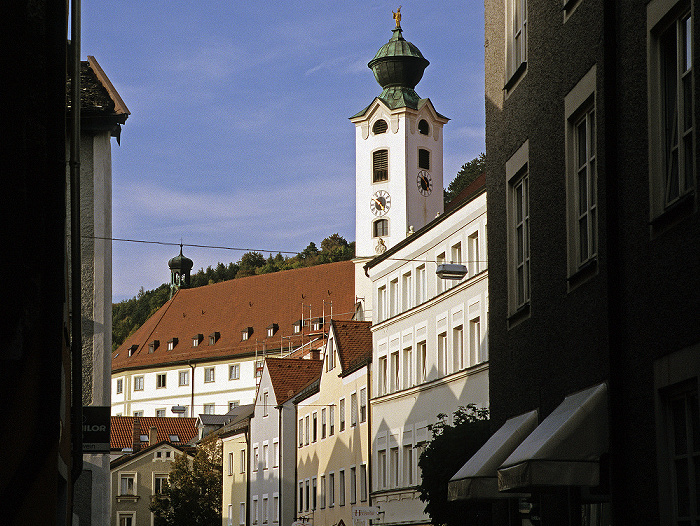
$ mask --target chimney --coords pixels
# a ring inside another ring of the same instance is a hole
[[[155,426],[151,426],[149,430],[149,446],[151,446],[157,443],[157,435],[158,437],[157,429]]]
[[[141,433],[141,428],[140,421],[138,417],[134,417],[133,426],[133,440],[132,453],[135,454],[140,451],[141,445],[140,437]]]

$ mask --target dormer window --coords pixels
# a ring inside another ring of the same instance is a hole
[[[378,120],[377,120],[373,126],[373,134],[382,134],[387,132],[388,126],[386,121],[382,119]]]
[[[159,340],[153,340],[153,341],[149,343],[149,353],[152,353],[156,351],[154,350],[157,350],[160,344]]]
[[[128,352],[128,356],[132,356],[138,349],[138,345],[131,345],[129,348]]]
[[[249,339],[253,332],[253,328],[251,327],[244,327],[242,331],[242,341],[245,341]]]
[[[214,332],[209,335],[209,345],[213,345],[217,342],[220,337],[220,332]]]
[[[274,336],[274,335],[277,331],[279,327],[278,323],[273,323],[267,327],[267,336],[270,337]]]
[[[141,434],[140,437],[140,442],[144,443],[149,442],[149,436],[145,434]]]
[[[294,334],[298,334],[301,333],[302,328],[303,324],[302,320],[297,320],[293,325],[293,332]]]
[[[315,318],[312,323],[312,329],[316,331],[320,330],[323,328],[324,322],[323,317],[318,317],[320,318]]]
[[[168,348],[167,346],[168,351],[172,351],[178,343],[178,338],[172,338],[172,339],[168,341]]]
[[[173,435],[169,435],[169,438],[171,442],[180,442],[180,440],[179,435],[171,434]]]
[[[418,127],[419,133],[425,135],[429,135],[430,131],[430,127],[428,123],[425,119],[421,119],[419,122]]]
[[[195,334],[197,335],[193,336],[192,345],[193,347],[197,347],[198,346],[202,343],[203,339],[203,334]]]

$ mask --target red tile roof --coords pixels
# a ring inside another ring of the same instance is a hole
[[[323,360],[286,358],[268,358],[264,361],[270,375],[276,399],[277,404],[281,405],[290,399],[298,393],[305,387],[319,378],[322,370],[323,364]]]
[[[112,372],[150,367],[157,365],[212,360],[254,355],[258,351],[288,348],[290,341],[294,347],[310,341],[308,326],[299,334],[293,334],[293,324],[302,318],[319,318],[325,313],[326,320],[330,320],[331,302],[334,318],[351,318],[354,312],[354,265],[350,260],[328,264],[236,279],[193,289],[182,289],[124,342],[112,355]],[[247,341],[242,341],[242,332],[245,327],[253,327],[253,332]],[[271,337],[267,338],[267,327],[274,323],[278,324],[278,331]],[[193,347],[193,336],[203,334],[203,340],[197,347]],[[209,345],[209,335],[217,332],[221,335],[213,345]],[[153,353],[149,353],[149,343],[159,340],[159,346]],[[178,342],[172,351],[167,351],[168,341],[177,338]],[[128,356],[133,345],[134,352]]]
[[[196,424],[197,418],[159,417],[138,417],[140,428],[140,435],[149,435],[150,428],[155,426],[157,430],[157,442],[165,440],[170,441],[170,435],[177,435],[180,440],[172,443],[180,446],[186,444],[198,435]],[[112,450],[121,450],[125,448],[131,448],[133,444],[133,428],[135,417],[111,416],[111,423],[110,446]],[[144,442],[141,447],[147,447],[149,442]]]
[[[356,370],[360,367],[370,362],[372,357],[372,335],[370,330],[371,322],[365,321],[348,321],[332,320],[332,324],[336,337],[336,344],[343,375],[348,374]]]

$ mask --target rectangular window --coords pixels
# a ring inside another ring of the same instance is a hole
[[[480,317],[477,317],[470,320],[470,332],[469,336],[470,340],[470,365],[474,365],[482,361],[481,342],[481,336]]]
[[[120,495],[135,495],[135,474],[120,474]]]
[[[304,445],[303,440],[304,435],[303,432],[303,418],[301,418],[300,420],[299,418],[298,433],[298,444],[300,448]]]
[[[334,340],[330,338],[326,346],[326,371],[332,371],[335,367],[335,354],[333,346]]]
[[[204,369],[204,381],[208,383],[209,382],[214,382],[215,380],[215,371],[214,367],[209,367]]]
[[[419,305],[427,300],[427,287],[426,268],[424,264],[416,268],[416,305]]]
[[[437,336],[437,342],[438,374],[442,376],[447,374],[447,333],[443,332]]]
[[[350,481],[349,485],[350,493],[350,503],[355,504],[357,499],[356,498],[356,492],[357,494],[356,486],[357,482],[356,471],[356,467],[350,467]]]
[[[330,436],[334,435],[334,425],[335,407],[336,406],[332,405],[329,408],[329,434]]]
[[[279,521],[279,497],[277,494],[273,495],[273,522],[278,523]]]
[[[699,524],[700,517],[700,412],[697,388],[695,386],[676,392],[666,400],[666,406],[669,424],[667,428],[668,460],[672,484],[674,525],[683,526]]]
[[[360,423],[366,422],[367,418],[367,391],[366,387],[360,390]]]
[[[121,513],[121,511],[118,515],[119,522],[119,526],[135,526],[135,513]]]
[[[246,457],[246,451],[244,450],[240,450],[239,457],[239,473],[245,473]]]
[[[402,308],[404,311],[408,310],[413,307],[412,298],[413,300],[412,279],[412,275],[410,272],[403,275],[402,280]]]
[[[529,182],[528,169],[529,141],[526,141],[506,163],[507,193],[507,232],[508,244],[507,248],[508,256],[508,289],[509,311],[510,315],[525,313],[529,316],[529,311],[525,308],[530,302],[530,241],[529,208]]]
[[[178,385],[181,386],[185,386],[189,385],[189,376],[190,370],[185,370],[187,371],[179,371],[178,376]]]
[[[156,375],[156,387],[159,388],[165,388],[166,386],[166,374],[164,373],[160,373]]]
[[[388,230],[388,219],[382,218],[384,219],[378,219],[373,222],[373,237],[384,237],[389,235]]]
[[[398,487],[399,479],[399,454],[398,447],[390,448],[391,479],[391,483],[392,487]]]
[[[228,526],[232,526],[233,524],[233,506],[234,505],[230,504],[228,506],[228,520],[227,522]]]
[[[244,524],[245,526],[246,518],[245,503],[241,501],[239,508],[239,525],[243,526]]]
[[[154,495],[158,494],[162,494],[164,489],[167,484],[168,480],[168,474],[155,474],[154,477]]]
[[[309,511],[310,507],[310,481],[307,479],[305,482],[305,511]]]
[[[204,414],[215,414],[215,404],[213,403],[207,403],[209,404],[204,404]]]
[[[259,449],[257,445],[256,444],[253,448],[253,471],[258,471],[259,463],[260,460],[259,455]]]
[[[326,424],[326,416],[327,410],[326,408],[322,408],[321,413],[321,439],[327,438],[326,437],[326,429],[327,431]]]
[[[351,414],[351,427],[357,426],[358,420],[358,406],[357,393],[351,393],[351,409],[350,407]]]
[[[138,377],[134,377],[134,391],[142,391],[144,388],[144,377],[142,376],[136,376]]]
[[[388,181],[388,150],[385,149],[381,150],[373,151],[372,158],[373,182]]]
[[[389,317],[394,316],[399,313],[399,287],[398,278],[390,281],[389,287]]]
[[[269,461],[269,445],[264,443],[263,448],[263,469],[268,469]]]
[[[346,493],[345,482],[345,471],[341,469],[339,472],[339,505],[344,507],[345,503],[345,498]]]
[[[252,501],[253,513],[253,524],[258,524],[259,510],[258,502],[258,498],[259,497],[255,496]]]
[[[379,489],[387,489],[387,457],[386,450],[384,449],[378,451],[378,471],[377,475],[378,479],[378,485]]]
[[[315,411],[312,415],[312,441],[315,442],[318,440],[318,415]]]
[[[425,341],[417,343],[417,383],[419,384],[425,382],[427,378],[427,346]]]
[[[339,431],[341,432],[345,430],[345,400],[344,398],[339,400]]]
[[[680,6],[684,3],[656,2],[647,4],[647,22],[650,33],[650,95],[650,161],[652,218],[656,218],[680,204],[695,189],[693,106],[694,102],[692,52],[693,43],[691,11],[688,7],[669,20],[668,13],[672,7]]]
[[[317,478],[313,476],[311,486],[311,509],[313,510],[317,509]]]
[[[392,353],[391,354],[391,371],[390,386],[391,392],[397,392],[400,388],[400,369],[399,352],[397,351]]]
[[[326,505],[326,479],[325,475],[321,475],[320,480],[321,489],[319,490],[321,491],[320,498],[320,507],[321,509],[325,509]]]
[[[521,75],[524,71],[527,59],[528,38],[527,17],[527,0],[507,0],[506,7],[506,89],[510,89],[514,83]]]
[[[240,379],[240,364],[233,364],[229,366],[229,380],[236,380]]]
[[[367,467],[365,463],[360,466],[360,482],[359,480],[360,488],[360,500],[364,503],[367,499]]]
[[[305,426],[304,430],[305,434],[305,439],[304,443],[305,445],[309,445],[310,441],[310,419],[309,415],[305,415]]]
[[[156,409],[156,417],[165,417],[166,415],[166,410],[164,409]]]
[[[438,276],[436,276],[436,292],[439,294],[443,292],[445,288],[444,280]],[[444,264],[446,259],[445,253],[444,252],[436,256],[436,266]]]
[[[335,478],[334,473],[330,473],[329,476],[328,499],[328,503],[329,507],[333,507],[335,504]]]
[[[278,467],[279,463],[279,442],[276,438],[273,442],[273,467]]]
[[[144,412],[143,410],[139,410],[137,411],[133,411],[133,416],[136,417],[143,417]]]
[[[123,379],[117,379],[116,382],[116,392],[117,394],[121,394],[123,391]]]
[[[236,400],[238,401],[230,401],[228,404],[228,410],[230,411],[234,409],[235,408],[240,406],[240,401]]]
[[[382,395],[387,394],[387,376],[388,372],[387,367],[387,357],[385,356],[379,358],[378,363],[378,395]]]
[[[386,302],[386,288],[387,287],[383,286],[378,288],[377,293],[377,322],[383,321],[387,317],[386,314],[387,305]]]
[[[234,471],[234,455],[231,451],[228,455],[228,474],[229,476],[233,475]]]
[[[474,232],[473,234],[468,237],[468,268],[470,276],[474,276],[480,272],[480,260],[479,239],[478,232]]]
[[[403,384],[404,388],[409,388],[413,386],[413,355],[411,347],[408,347],[403,350]]]
[[[403,455],[404,459],[403,466],[403,484],[408,487],[414,485],[414,467],[413,469],[414,461],[414,450],[412,445],[408,444],[403,446]]]
[[[458,326],[453,328],[452,340],[453,352],[453,363],[454,371],[460,371],[464,366],[463,341],[463,325]]]
[[[263,394],[263,417],[267,417],[269,413],[268,412],[268,408],[269,394],[266,390]]]
[[[430,151],[419,147],[418,152],[418,168],[428,170],[430,170]]]

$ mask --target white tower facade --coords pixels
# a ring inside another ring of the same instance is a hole
[[[404,39],[398,23],[390,41],[379,50],[369,65],[384,91],[366,108],[350,119],[356,127],[356,258],[374,257],[400,242],[412,231],[417,231],[443,211],[443,149],[442,128],[449,120],[437,112],[429,99],[421,99],[414,90],[428,62],[414,45]]]

